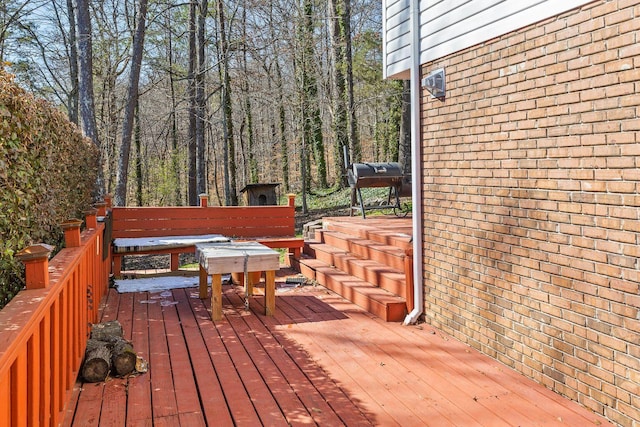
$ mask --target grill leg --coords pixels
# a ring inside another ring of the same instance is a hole
[[[366,219],[365,209],[363,201],[363,198],[361,192],[361,190],[358,186],[357,190],[360,202],[360,206],[363,219]]]
[[[351,190],[351,195],[350,212],[350,216],[353,216],[353,213],[356,208],[357,200],[356,189],[352,187]]]

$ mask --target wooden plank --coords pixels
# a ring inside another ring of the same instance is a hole
[[[252,401],[244,387],[238,387],[242,382],[240,376],[220,334],[218,325],[224,325],[227,321],[211,322],[207,309],[202,300],[190,299],[191,306],[197,321],[201,334],[204,339],[210,360],[213,362],[217,378],[224,395],[228,410],[233,421],[237,425],[253,426],[260,425],[260,419],[256,413]],[[205,408],[205,413],[208,424],[213,425],[218,421],[220,415],[209,411]],[[207,396],[202,391],[201,396]],[[213,411],[220,411],[219,407]]]
[[[208,243],[196,245],[196,257],[200,260],[200,264],[205,268],[208,274],[220,273],[219,274],[248,271],[249,272],[257,271],[276,270],[279,268],[279,253],[267,247],[256,242],[237,242],[232,242]]]
[[[215,332],[213,324],[209,318],[206,307],[187,290],[183,292],[174,292],[174,297],[178,303],[177,308],[191,360],[192,367],[202,407],[202,411],[209,425],[232,425],[233,423],[217,373],[209,353],[205,339],[212,340],[211,346],[220,345],[219,338]]]
[[[61,389],[61,353],[63,350],[61,344],[61,319],[60,321],[61,302],[59,298],[54,301],[50,308],[51,340],[52,345],[51,349],[51,408],[52,418],[51,422],[54,426],[58,424],[58,412],[63,404],[62,401],[64,394]]]
[[[291,299],[284,301],[285,308],[281,307],[275,317],[259,317],[271,333],[273,338],[305,374],[309,378],[313,380],[314,387],[320,392],[325,400],[345,425],[386,425],[373,421],[377,419],[373,413],[367,410],[366,402],[359,401],[345,392],[342,383],[333,380],[310,356],[297,342],[293,342],[287,335],[280,332],[293,326],[289,325],[283,329],[284,324],[278,321],[278,314],[292,310],[285,307]],[[279,296],[278,303],[283,302],[284,298]],[[315,295],[309,298],[315,299]]]
[[[201,264],[199,267],[199,299],[203,299],[207,298],[208,294],[208,275],[206,271]]]
[[[222,278],[221,274],[213,274],[211,277],[211,318],[213,321],[217,321],[221,320],[223,315],[222,308]],[[200,287],[200,294],[202,294],[202,287]]]
[[[312,420],[319,425],[339,425],[341,421],[318,392],[307,377],[274,339],[270,332],[256,316],[228,316],[231,325],[240,339],[247,352],[251,354],[255,365],[283,411],[289,423],[308,423]],[[230,292],[226,294],[235,305],[241,305],[242,300],[237,294]]]
[[[170,231],[174,230],[174,235],[197,234],[213,232],[225,235],[249,237],[293,235],[295,225],[294,208],[287,206],[272,206],[268,207],[223,207],[201,208],[176,207],[152,208],[113,208],[113,238],[145,236],[150,237],[168,235],[172,235]]]
[[[127,417],[126,421],[127,425],[152,425],[151,394],[151,385],[150,376],[148,372],[129,378],[128,383],[127,406]],[[150,299],[148,293],[141,292],[134,294],[133,305],[133,316],[131,328],[131,339],[134,349],[139,357],[142,357],[145,361],[149,361],[149,335],[148,330],[149,320],[147,311]],[[119,295],[112,290],[113,295]]]
[[[27,402],[27,412],[26,417],[27,425],[38,425],[40,420],[39,413],[41,409],[41,386],[43,386],[41,368],[41,360],[43,353],[41,350],[40,329],[40,325],[36,325],[34,332],[29,340],[27,344],[27,372],[25,384],[29,393],[29,398]]]
[[[123,337],[131,342],[132,336],[132,328],[134,311],[133,307],[135,294],[131,293],[124,293],[119,295],[119,303],[117,315],[116,319],[118,320],[122,327],[123,331]]]
[[[171,372],[171,365],[166,337],[166,332],[163,317],[163,307],[158,303],[148,305],[149,327],[149,373],[152,386],[151,388],[152,410],[155,424],[155,419],[168,416],[177,415],[177,405],[173,383],[173,378]]]
[[[40,326],[40,337],[41,341],[40,346],[41,351],[40,366],[40,370],[42,378],[40,401],[40,425],[45,426],[50,425],[51,417],[51,357],[51,324],[50,313],[48,310],[43,316]]]
[[[179,413],[179,421],[181,426],[190,427],[206,427],[206,423],[203,416],[202,412],[196,412],[192,413]]]
[[[11,424],[12,411],[11,410],[12,403],[11,388],[11,384],[10,375],[0,377],[0,425],[5,426],[10,426]]]
[[[71,368],[69,342],[71,338],[70,335],[70,319],[69,319],[71,308],[69,303],[70,295],[70,290],[64,286],[59,295],[61,304],[60,315],[60,321],[59,326],[61,343],[60,352],[60,379],[58,391],[60,395],[60,400],[58,405],[52,409],[57,413],[64,409],[66,390],[72,385],[66,383],[70,380],[69,373]]]
[[[173,290],[171,301],[165,300],[171,302],[176,302],[177,304],[164,307],[163,313],[166,333],[171,364],[171,370],[176,398],[178,414],[201,413],[201,408],[192,366],[181,323],[176,306],[185,303],[180,301],[176,298],[178,294],[186,292],[183,289]]]
[[[112,378],[105,381],[102,398],[102,404],[100,412],[100,419],[99,423],[100,427],[115,427],[124,426],[126,422],[127,384],[127,379]]]
[[[102,397],[103,395],[104,383],[89,384],[85,382],[82,387],[78,400],[77,407],[73,421],[73,426],[94,427],[99,426],[101,409],[103,401]]]
[[[225,314],[226,321],[216,322],[216,327],[229,355],[248,394],[253,402],[252,406],[259,416],[262,425],[286,425],[286,420],[277,403],[265,383],[258,368],[254,362],[261,355],[256,355],[256,358],[250,356],[244,345],[242,336],[236,333],[232,325],[235,322],[243,315],[233,310],[228,310]]]
[[[27,396],[27,386],[28,382],[27,375],[27,361],[28,363],[26,347],[19,353],[18,353],[11,368],[11,415],[11,425],[17,427],[27,426],[27,418],[28,412],[27,405],[28,401]]]
[[[272,316],[275,311],[275,270],[266,270],[265,273],[265,284],[264,301],[265,309],[264,314],[268,316]]]
[[[289,338],[301,343],[314,356],[314,360],[318,363],[344,388],[353,393],[353,398],[365,403],[364,411],[376,413],[375,423],[379,425],[455,425],[474,426],[481,425],[468,417],[465,422],[457,423],[446,415],[456,415],[458,420],[462,419],[461,415],[443,413],[438,406],[441,402],[428,395],[411,396],[409,392],[401,390],[397,393],[392,393],[392,389],[399,388],[394,380],[389,378],[380,365],[382,360],[372,360],[363,352],[352,346],[353,341],[347,336],[341,334],[336,339],[333,333],[344,327],[330,322],[330,326],[317,323],[298,324],[283,331]],[[331,348],[330,352],[323,351],[322,348]],[[327,328],[331,328],[331,333],[327,333]]]

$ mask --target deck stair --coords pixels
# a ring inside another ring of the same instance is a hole
[[[410,228],[405,227],[406,221],[398,222],[395,217],[374,218],[356,221],[348,217],[324,218],[322,228],[316,228],[313,238],[305,237],[305,243],[298,267],[301,273],[386,321],[402,321],[407,313],[407,294],[413,290],[408,288],[405,271],[405,251],[411,247],[411,240]]]

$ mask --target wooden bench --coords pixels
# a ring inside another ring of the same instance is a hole
[[[211,241],[218,235],[237,241],[256,241],[272,248],[288,248],[289,257],[299,258],[304,242],[303,238],[295,236],[295,195],[289,195],[288,205],[278,206],[208,207],[205,198],[200,207],[113,207],[111,211],[113,244],[112,246],[113,274],[120,278],[122,270],[122,257],[129,255],[171,254],[170,269],[175,272],[179,266],[179,255],[183,253],[195,253],[195,243]]]

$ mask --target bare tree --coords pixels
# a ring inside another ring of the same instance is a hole
[[[237,186],[237,173],[233,127],[231,87],[231,82],[229,68],[229,48],[225,26],[225,15],[223,0],[218,0],[217,5],[219,28],[219,51],[221,55],[220,66],[220,70],[222,85],[222,90],[221,94],[222,98],[223,129],[225,145],[224,146],[224,175],[225,201],[226,205],[238,205]]]
[[[197,141],[196,129],[197,127],[197,89],[196,77],[197,63],[197,0],[190,0],[189,5],[189,23],[188,38],[189,36],[188,74],[189,90],[188,88],[189,106],[188,167],[188,199],[189,205],[194,206],[198,204],[197,177]]]
[[[342,29],[340,16],[339,0],[329,0],[328,6],[332,52],[332,58],[333,62],[331,67],[332,85],[333,111],[334,155],[334,166],[336,170],[344,170],[344,165],[343,154],[345,147],[349,147],[347,128],[348,121],[347,116],[347,109],[344,96],[345,92],[345,79],[344,72],[345,56],[344,47],[342,41]],[[337,181],[340,187],[346,185],[344,180]]]
[[[206,36],[205,25],[208,12],[208,0],[201,0],[198,17],[198,33],[197,37],[198,51],[198,59],[197,72],[195,77],[196,89],[196,189],[198,195],[206,192],[206,188],[205,133],[206,100],[205,87],[206,63]]]
[[[138,91],[146,25],[147,4],[148,0],[140,0],[139,5],[137,25],[133,40],[133,46],[129,86],[126,106],[122,132],[122,138],[117,171],[117,182],[114,197],[114,202],[116,206],[125,206],[127,197],[128,166],[135,113],[136,106],[138,102]]]

